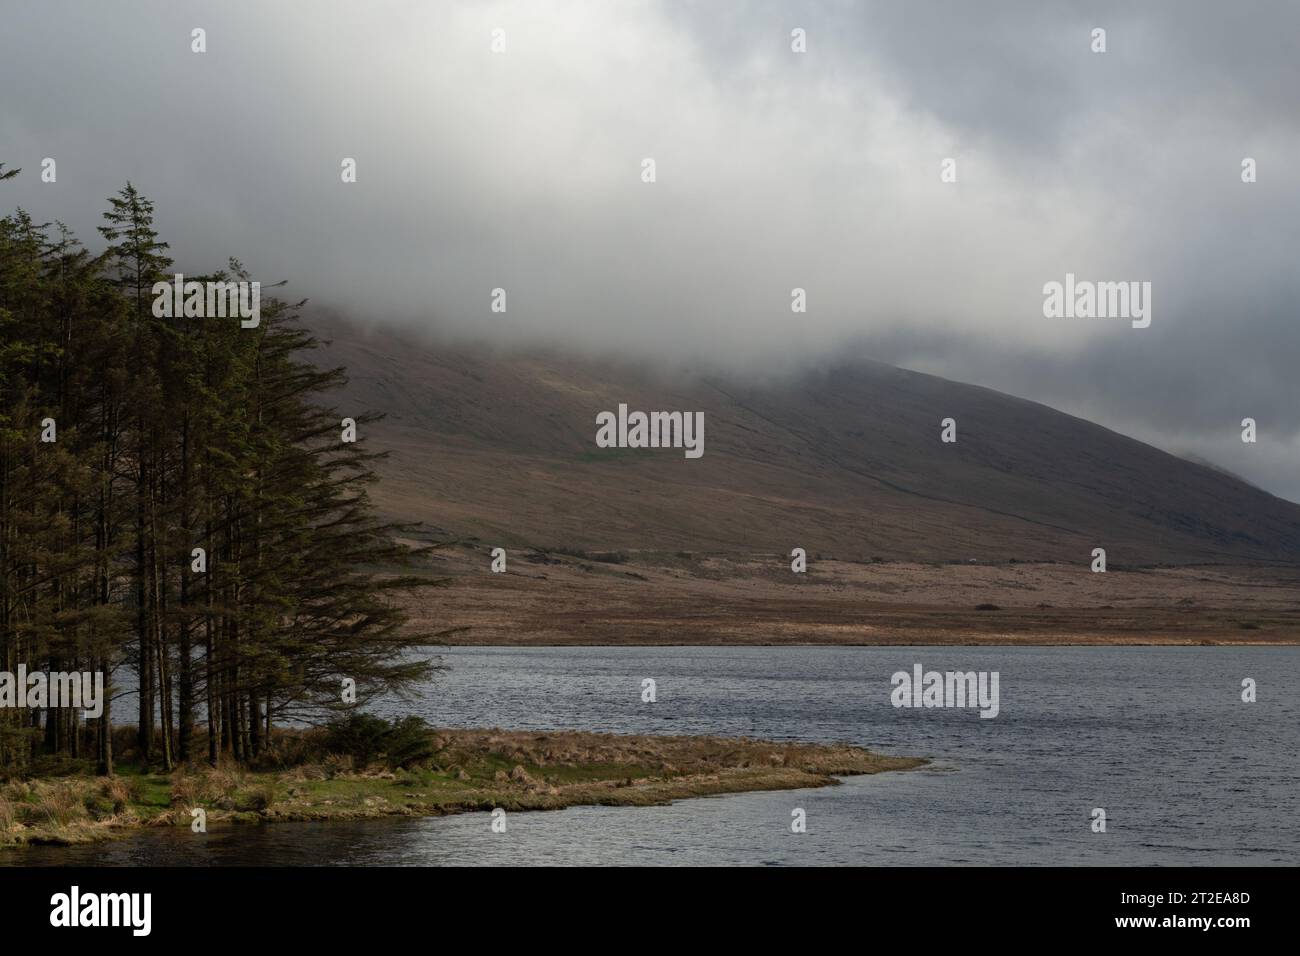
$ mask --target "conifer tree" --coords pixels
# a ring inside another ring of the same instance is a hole
[[[414,529],[378,520],[367,497],[378,455],[340,438],[340,413],[327,404],[328,393],[345,381],[342,368],[320,368],[310,360],[317,342],[298,320],[301,307],[264,296],[259,326],[244,330],[236,319],[192,316],[154,317],[152,288],[173,265],[154,227],[152,203],[129,184],[108,201],[102,254],[91,255],[62,224],[39,224],[21,209],[0,220],[0,670],[102,670],[109,686],[128,662],[138,691],[136,756],[144,766],[168,768],[194,759],[252,761],[268,746],[279,723],[318,719],[339,706],[342,680],[355,680],[360,701],[379,693],[398,693],[426,677],[432,665],[411,652],[428,638],[412,633],[392,596],[432,582],[406,572],[421,553],[397,542]],[[79,711],[64,707],[0,710],[0,772],[28,772],[40,759],[81,760],[110,775],[115,761],[111,693],[100,718],[87,728]],[[251,281],[242,266],[237,261],[201,281]],[[0,166],[0,182],[16,175]]]

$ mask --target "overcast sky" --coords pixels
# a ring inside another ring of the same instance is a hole
[[[181,268],[199,272],[236,254],[263,282],[289,278],[294,293],[372,321],[524,341],[539,338],[667,360],[694,358],[757,369],[820,358],[860,341],[883,360],[1036,399],[1178,452],[1201,455],[1289,499],[1300,500],[1300,3],[1047,3],[541,2],[78,2],[7,0],[0,10],[0,161],[24,173],[0,187],[0,207],[67,222],[92,246],[105,198],[129,178],[158,204],[158,223]],[[1152,325],[1139,330],[1123,319],[1045,319],[1042,286],[1070,272],[1082,279],[1152,282]],[[1259,444],[1240,442],[1240,419],[1258,419]],[[807,289],[808,313],[791,314],[791,288]],[[508,312],[488,310],[494,287],[507,289]],[[57,160],[57,183],[40,182],[42,158]],[[357,159],[357,183],[341,182],[342,158]],[[1258,182],[1241,182],[1242,158],[1257,160]],[[190,52],[193,28],[206,29],[207,53]],[[955,158],[957,182],[940,182],[940,162]],[[806,30],[807,53],[791,52],[793,29]],[[655,159],[657,182],[642,183],[642,159]],[[1106,29],[1106,53],[1091,52],[1096,27]],[[494,29],[504,30],[505,52],[491,51]]]

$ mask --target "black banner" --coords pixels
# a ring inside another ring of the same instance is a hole
[[[684,938],[684,923],[700,927],[700,935],[760,939],[781,927],[807,932],[818,927],[832,939],[869,932],[873,939],[968,939],[971,943],[1041,938],[1046,932],[1058,939],[1119,938],[1179,943],[1200,938],[1227,945],[1257,930],[1281,931],[1293,873],[1285,870],[1210,868],[1091,869],[1087,868],[805,869],[499,869],[337,868],[275,869],[207,868],[181,869],[13,869],[5,872],[10,904],[6,939],[16,942],[33,936],[114,938],[128,944],[289,940],[333,946],[435,931],[457,933],[479,929],[487,942],[515,935],[573,936],[574,941]]]

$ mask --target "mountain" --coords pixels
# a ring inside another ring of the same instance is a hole
[[[383,510],[400,518],[421,520],[442,534],[495,546],[606,552],[788,553],[793,548],[846,561],[1091,563],[1093,548],[1105,548],[1110,568],[1205,564],[1300,566],[1300,507],[1208,466],[1180,458],[1045,405],[848,355],[796,374],[747,379],[728,374],[664,374],[637,365],[537,350],[509,351],[429,342],[389,331],[365,332],[337,321],[308,321],[329,342],[321,361],[346,365],[351,383],[336,398],[341,416],[383,411],[386,417],[363,431],[370,446],[392,451],[374,495]],[[631,410],[703,412],[704,455],[692,460],[679,449],[599,449],[595,443],[597,413],[617,410],[621,402]],[[941,442],[941,420],[955,419],[957,442]]]

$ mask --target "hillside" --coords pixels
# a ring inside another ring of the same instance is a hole
[[[387,420],[368,427],[367,440],[392,452],[375,495],[383,510],[462,539],[472,536],[494,546],[645,552],[789,553],[792,546],[844,560],[1088,563],[1093,548],[1104,547],[1112,568],[1162,564],[1300,565],[1300,508],[1213,468],[1184,460],[1083,420],[994,391],[848,357],[797,376],[745,382],[724,375],[660,377],[642,368],[542,353],[511,354],[464,347],[444,348],[391,333],[369,334],[332,322],[319,330],[332,341],[325,358],[347,366],[351,383],[337,401],[342,414],[384,411]],[[706,424],[704,457],[688,460],[680,449],[599,449],[594,442],[596,414],[621,403],[633,409],[703,411]],[[940,421],[956,419],[958,442],[940,442]]]

